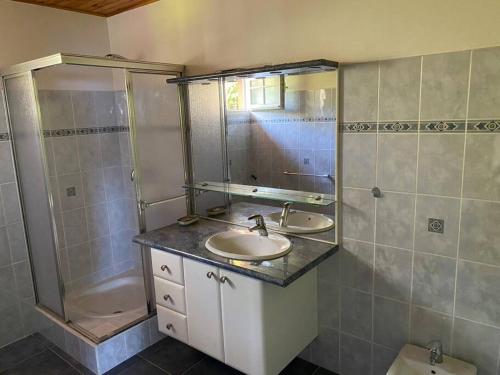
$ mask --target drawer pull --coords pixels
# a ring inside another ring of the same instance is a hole
[[[172,273],[171,272],[170,268],[166,265],[163,265],[159,268],[163,271],[165,271],[165,269],[168,273]]]
[[[174,326],[173,328],[173,324],[169,323],[166,325],[166,329],[169,330],[173,330]]]
[[[173,301],[171,296],[168,294],[166,295],[165,296],[164,294],[163,299],[168,302],[168,300],[169,300]]]
[[[227,281],[229,285],[231,283],[230,279],[228,277],[224,276],[223,275],[220,279],[221,284],[222,283],[225,283]]]
[[[211,279],[212,277],[216,278],[216,277],[215,273],[210,271],[210,272],[207,273],[207,278]]]

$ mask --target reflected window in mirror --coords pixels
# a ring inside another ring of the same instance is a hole
[[[284,77],[280,75],[270,77],[254,78],[249,78],[226,81],[225,85],[226,103],[226,107],[228,111],[263,110],[276,110],[283,109],[284,101]]]
[[[230,179],[234,183],[329,194],[334,194],[336,134],[336,100],[337,72],[281,76],[274,76],[263,79],[236,79],[226,83],[227,133],[227,143]],[[280,82],[282,89],[281,99],[283,106],[272,109],[249,105],[248,92],[253,89],[266,90],[266,80]]]

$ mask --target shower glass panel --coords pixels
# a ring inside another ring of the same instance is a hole
[[[56,66],[36,71],[35,75],[37,86],[51,193],[54,204],[53,209],[58,234],[60,267],[64,283],[66,320],[101,340],[148,314],[147,307],[140,249],[132,241],[133,236],[139,233],[135,189],[130,177],[132,171],[125,85],[125,77],[122,71],[105,68],[69,66]]]
[[[221,84],[215,81],[208,84],[193,83],[188,85],[189,97],[190,143],[191,150],[193,181],[198,182],[207,181],[224,182],[225,176],[224,165],[225,167],[225,148],[224,144],[225,130],[222,124],[220,100],[219,99],[221,94]],[[201,197],[199,194],[195,198],[195,209],[198,214],[206,216],[206,210],[217,206],[226,205],[227,195],[214,192],[204,192]]]
[[[21,74],[4,80],[6,97],[9,113],[10,126],[13,142],[19,187],[23,196],[22,205],[26,230],[30,251],[30,257],[33,270],[34,281],[37,288],[37,302],[60,316],[64,316],[64,308],[62,300],[60,277],[58,265],[57,240],[54,231],[54,219],[51,208],[52,203],[46,188],[47,176],[46,166],[41,138],[34,86],[31,72]]]
[[[183,152],[182,133],[180,123],[179,95],[176,85],[166,85],[166,79],[175,77],[171,75],[155,74],[146,74],[138,72],[131,72],[129,80],[134,115],[134,140],[136,159],[136,169],[135,174],[144,216],[143,230],[152,230],[171,223],[178,217],[172,215],[172,208],[182,216],[185,212],[185,193],[183,187],[185,177],[182,169],[177,167],[183,164]]]
[[[135,160],[133,178],[136,184],[136,190],[139,213],[139,224],[141,233],[171,224],[178,218],[186,215],[186,198],[183,186],[185,177],[183,171],[179,166],[183,164],[183,152],[182,133],[180,123],[180,106],[177,88],[173,85],[166,85],[166,79],[175,77],[171,75],[153,74],[130,71],[127,76],[128,97],[132,122],[132,147]],[[153,283],[151,278],[145,278],[146,291],[151,310],[155,305],[155,296]],[[151,269],[150,249],[142,248],[143,263],[147,269]]]

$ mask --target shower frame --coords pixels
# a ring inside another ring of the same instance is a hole
[[[129,137],[131,147],[132,167],[131,178],[134,183],[136,199],[136,205],[140,234],[147,230],[146,226],[145,209],[149,206],[185,197],[187,207],[190,203],[185,194],[160,201],[150,202],[143,201],[141,190],[141,172],[138,160],[138,152],[136,140],[137,131],[132,78],[133,73],[165,75],[180,78],[184,75],[185,65],[133,60],[118,57],[111,55],[106,57],[61,53],[52,55],[17,64],[0,70],[0,77],[4,94],[4,101],[8,122],[9,133],[12,140],[11,144],[17,182],[21,198],[20,201],[31,269],[36,305],[66,323],[70,321],[65,311],[65,289],[61,272],[61,261],[59,255],[58,237],[54,213],[54,204],[50,186],[43,134],[41,110],[36,79],[34,72],[42,69],[61,65],[119,69],[123,71],[126,88],[126,98],[128,115]],[[40,302],[33,262],[33,257],[26,217],[26,211],[23,201],[23,191],[22,182],[19,176],[19,168],[7,92],[5,83],[12,78],[24,77],[29,79],[34,102],[35,120],[35,129],[38,133],[42,166],[50,213],[49,214],[52,239],[55,245],[53,249],[56,261],[57,277],[59,292],[59,301],[62,313],[58,313]],[[100,338],[75,324],[71,326],[93,342],[99,343],[146,319],[155,314],[155,302],[150,253],[145,247],[141,245],[142,269],[147,305],[147,315],[114,331],[111,335]],[[184,109],[181,101],[183,90],[180,86],[179,91],[179,121],[183,138],[185,126],[183,113]],[[183,139],[183,160],[185,164],[188,159]]]

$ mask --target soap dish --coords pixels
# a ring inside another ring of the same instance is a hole
[[[212,217],[224,214],[225,212],[226,214],[226,208],[223,206],[217,206],[215,207],[214,207],[207,209],[207,213],[208,217]]]
[[[177,223],[181,226],[187,226],[196,223],[199,219],[200,218],[196,215],[188,215],[177,219]]]

